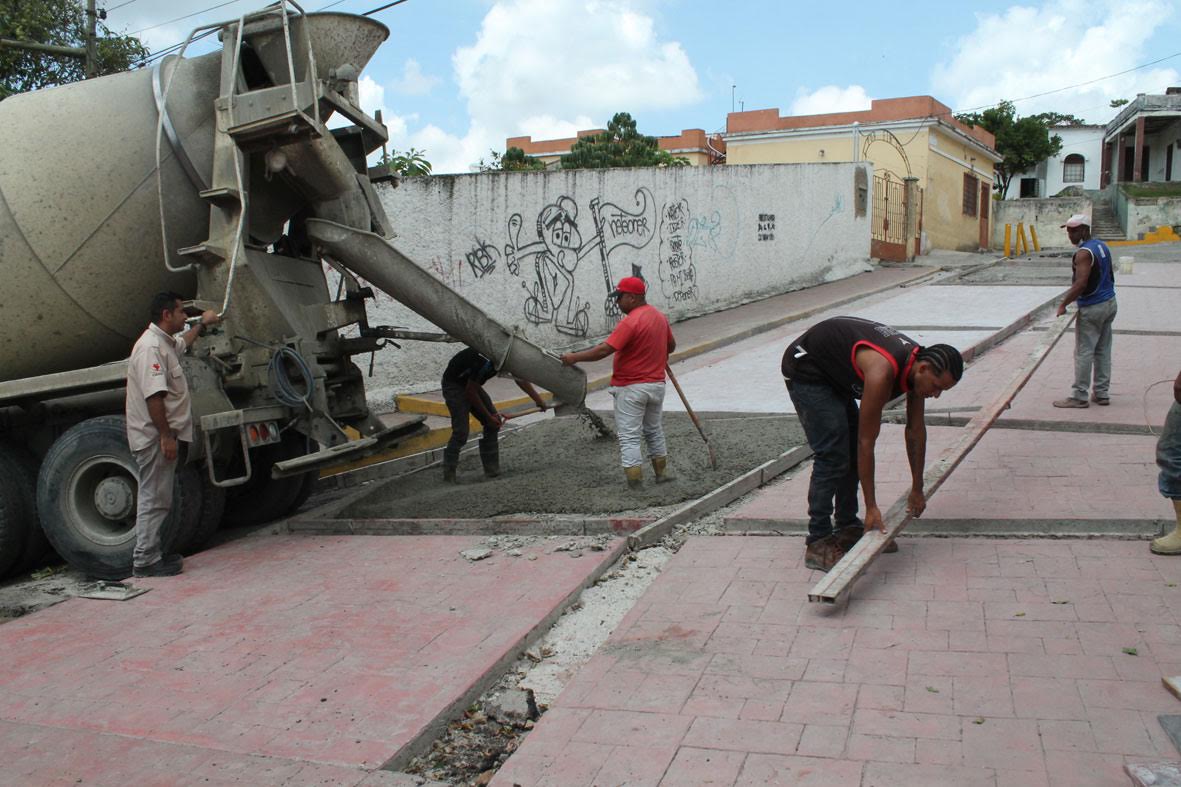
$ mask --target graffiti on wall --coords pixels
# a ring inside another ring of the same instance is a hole
[[[592,199],[589,205],[591,218],[590,237],[584,242],[579,225],[579,208],[574,199],[566,195],[544,206],[537,215],[536,226],[537,240],[522,244],[521,233],[525,221],[520,213],[515,213],[508,219],[508,241],[505,246],[505,256],[510,274],[524,277],[522,285],[526,294],[522,309],[526,320],[535,325],[551,324],[561,333],[585,338],[589,330],[589,312],[593,301],[576,292],[575,273],[584,257],[597,251],[608,294],[613,290],[614,282],[610,261],[612,251],[622,246],[642,249],[652,240],[655,204],[650,191],[642,187],[635,192],[635,208],[629,210],[613,203]],[[613,322],[619,318],[617,303],[608,296],[603,304],[608,320]]]
[[[665,204],[661,213],[658,271],[663,294],[670,303],[678,303],[699,298],[696,281],[696,271],[692,259],[693,247],[688,241],[688,231],[694,220],[690,214],[690,208],[687,200],[682,200]]]
[[[492,273],[500,260],[500,252],[496,247],[477,238],[471,250],[465,254],[465,258],[474,276],[478,279]]]
[[[760,213],[758,217],[758,224],[757,241],[773,241],[775,237],[775,214],[767,213]]]

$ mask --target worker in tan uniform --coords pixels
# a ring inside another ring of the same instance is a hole
[[[205,327],[220,322],[214,311],[205,311],[198,322],[182,333],[187,323],[180,296],[170,291],[153,296],[150,309],[151,323],[135,344],[128,362],[126,397],[126,426],[129,445],[139,468],[136,526],[136,544],[133,554],[133,577],[174,576],[182,571],[182,557],[178,554],[164,555],[162,551],[162,526],[171,511],[174,480],[179,458],[183,458],[184,446],[193,439],[191,404],[187,382],[180,364],[180,357],[204,331]]]

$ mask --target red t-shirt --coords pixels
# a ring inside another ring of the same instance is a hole
[[[616,387],[640,383],[665,381],[665,369],[668,359],[668,348],[672,335],[667,318],[653,306],[646,304],[627,313],[605,342],[615,350],[611,385]]]

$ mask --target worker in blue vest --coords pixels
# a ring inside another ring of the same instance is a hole
[[[1106,243],[1090,236],[1090,220],[1085,214],[1075,214],[1063,225],[1072,244],[1078,247],[1072,259],[1072,283],[1057,310],[1058,317],[1065,314],[1067,305],[1077,300],[1078,314],[1075,331],[1075,378],[1071,394],[1066,398],[1052,402],[1058,408],[1089,408],[1088,393],[1090,388],[1090,400],[1103,407],[1110,404],[1109,393],[1114,320],[1117,312],[1111,252]]]

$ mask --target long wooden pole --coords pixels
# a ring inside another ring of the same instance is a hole
[[[1060,316],[1006,388],[995,400],[985,407],[966,425],[964,436],[939,459],[926,473],[923,480],[925,494],[929,498],[980,440],[1025,385],[1073,321],[1076,313]],[[903,494],[887,512],[884,518],[885,531],[871,531],[861,538],[809,593],[809,602],[835,603],[852,585],[890,541],[908,525],[912,518],[907,512],[908,495]]]
[[[706,435],[700,422],[691,407],[679,383],[670,366],[666,364],[666,372],[670,380],[673,384],[687,412],[702,438],[708,450],[709,456],[710,466],[713,470],[717,468],[717,460],[715,452]]]

